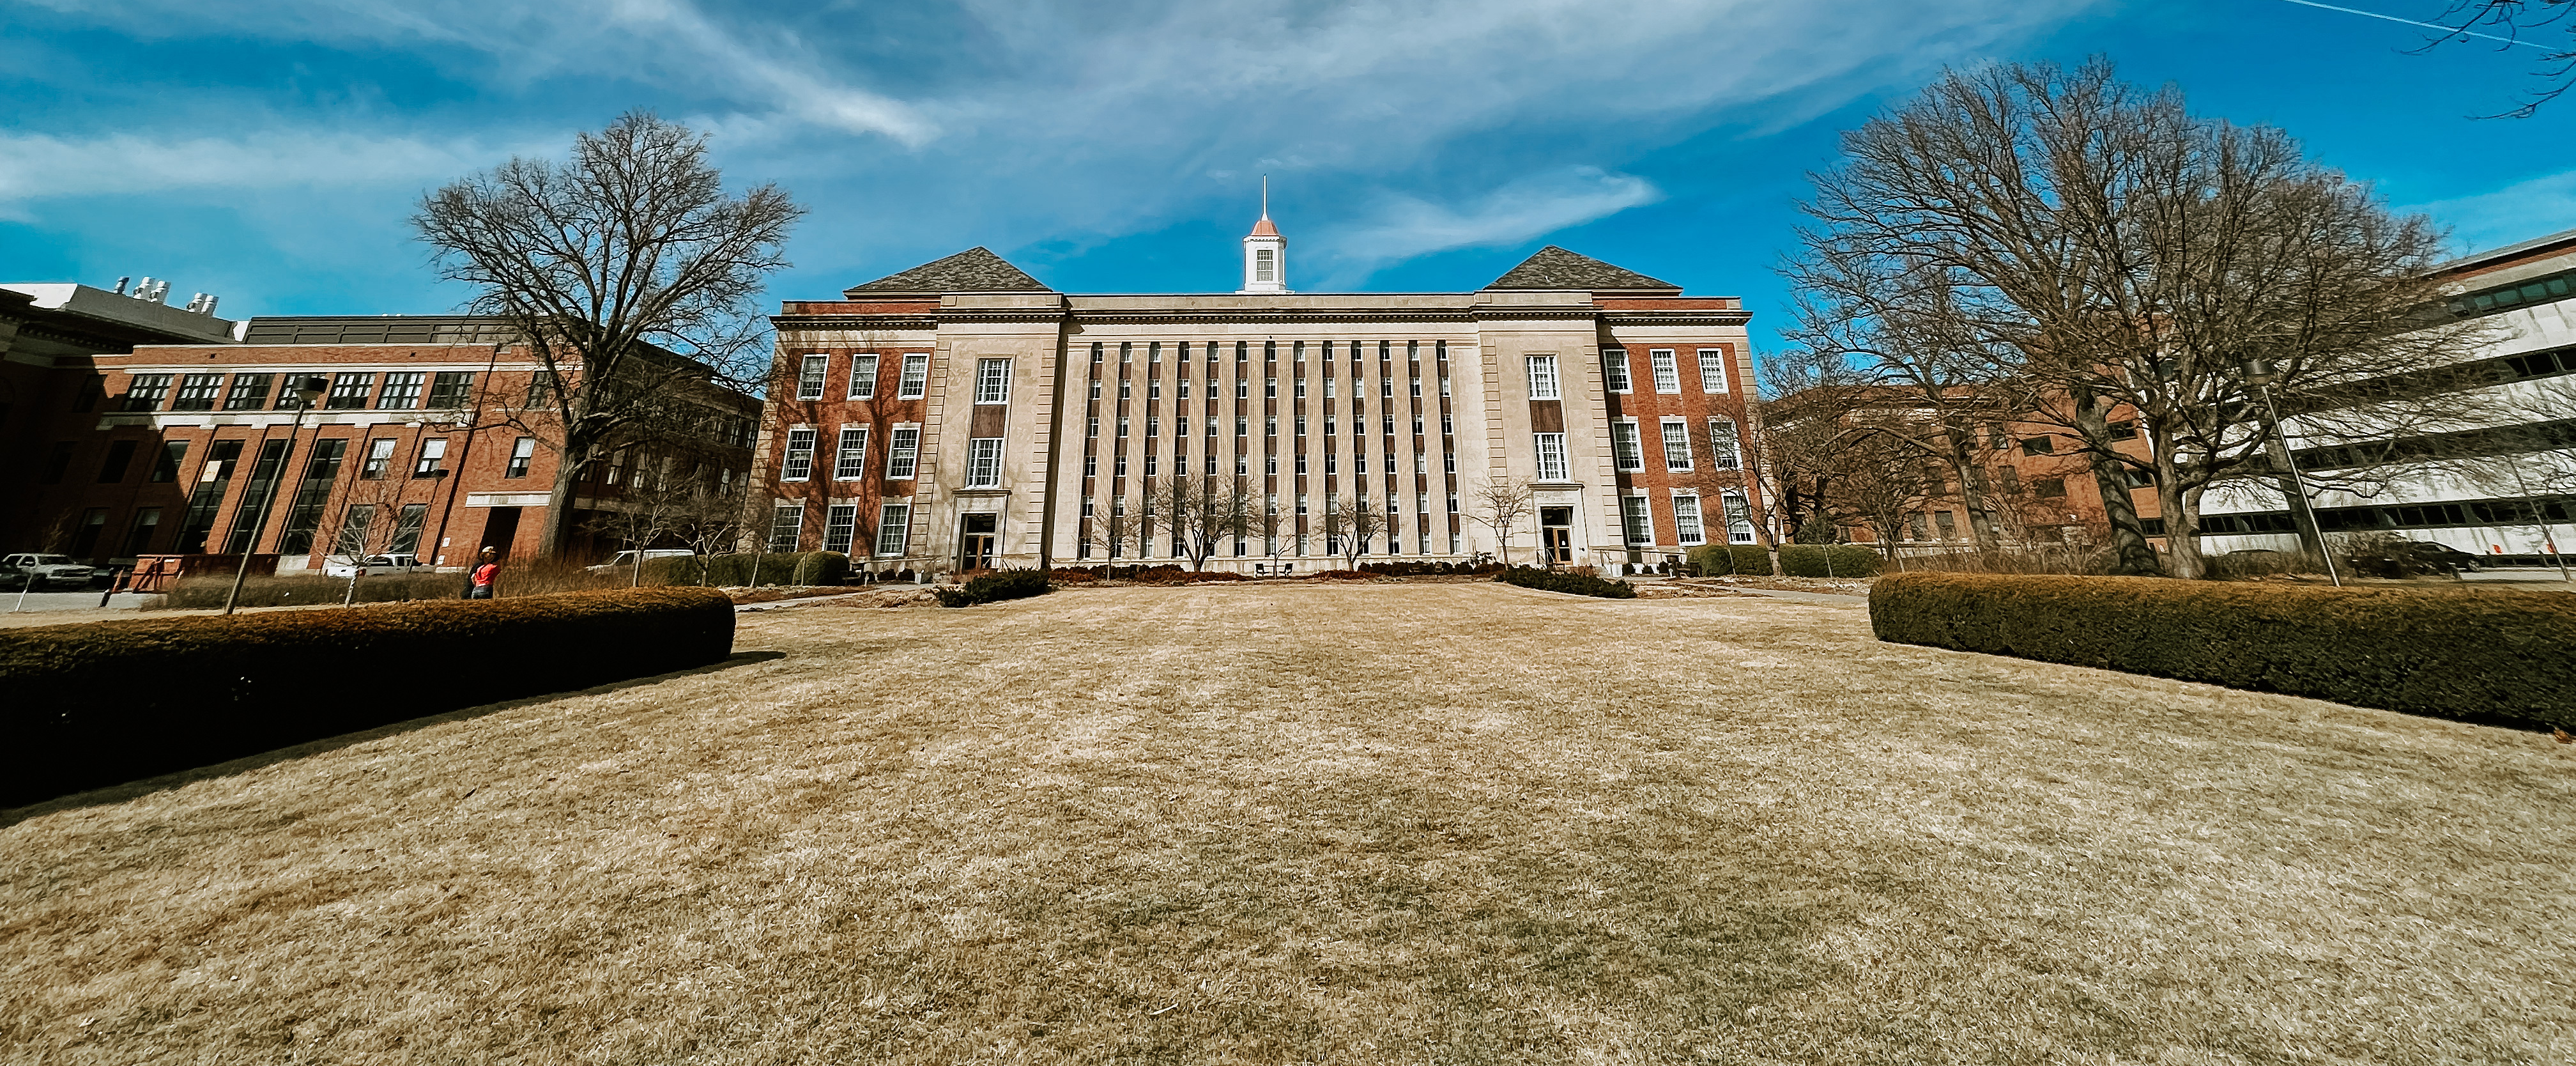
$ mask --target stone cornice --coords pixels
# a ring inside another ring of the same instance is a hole
[[[1706,311],[1603,311],[1599,317],[1606,324],[1644,326],[1744,325],[1750,322],[1751,313],[1740,310],[1710,310]]]

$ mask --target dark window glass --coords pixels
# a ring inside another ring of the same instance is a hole
[[[180,467],[190,446],[190,442],[183,440],[165,442],[150,474],[149,481],[156,483],[170,483],[176,481]]]
[[[132,439],[111,441],[97,478],[97,482],[103,484],[121,483],[126,477],[137,448],[140,442]]]
[[[121,406],[127,412],[148,412],[158,410],[168,395],[174,376],[169,374],[141,374],[132,376]]]
[[[74,448],[74,442],[62,441],[52,445],[47,454],[41,473],[41,479],[44,484],[57,484],[61,482],[69,465]]]
[[[212,411],[224,377],[221,373],[190,373],[182,378],[176,398],[171,407],[175,411]]]
[[[269,373],[240,373],[234,377],[223,408],[229,411],[260,410],[266,406],[268,395],[273,385],[274,375]]]
[[[2053,453],[2053,438],[2045,436],[2023,439],[2020,443],[2022,453],[2027,456],[2049,455]]]
[[[336,479],[344,460],[349,442],[346,438],[317,440],[289,510],[278,548],[282,555],[300,555],[309,553]]]
[[[131,557],[149,553],[156,535],[161,515],[161,507],[139,509],[132,522],[122,555]]]
[[[426,382],[426,372],[393,372],[385,375],[385,383],[377,402],[377,408],[393,410],[410,410],[418,407]]]
[[[460,410],[471,406],[471,391],[474,372],[460,371],[436,372],[431,386],[427,405],[434,410]]]
[[[371,373],[341,373],[334,376],[324,404],[325,408],[335,410],[366,409],[372,394],[375,375]]]
[[[93,558],[101,535],[105,529],[107,509],[102,507],[86,509],[74,530],[66,554],[78,559]]]
[[[178,540],[172,550],[180,555],[204,552],[216,516],[235,470],[244,442],[234,439],[213,441],[200,471],[200,478],[192,490]]]

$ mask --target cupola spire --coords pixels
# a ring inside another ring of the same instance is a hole
[[[1267,178],[1265,174],[1262,179],[1261,216],[1249,235],[1244,240],[1244,286],[1238,294],[1283,294],[1291,292],[1285,285],[1285,240],[1270,219],[1267,209]]]

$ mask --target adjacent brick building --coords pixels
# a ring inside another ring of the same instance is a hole
[[[1245,288],[1235,294],[1060,294],[982,247],[846,289],[839,300],[786,302],[775,318],[780,375],[764,417],[757,480],[776,500],[770,547],[843,550],[880,569],[949,570],[1109,561],[1098,515],[1143,509],[1148,482],[1170,472],[1243,479],[1281,519],[1277,545],[1256,530],[1216,551],[1211,566],[1246,570],[1272,551],[1313,566],[1332,554],[1321,516],[1354,494],[1390,516],[1389,531],[1366,544],[1368,559],[1454,560],[1501,549],[1474,516],[1473,489],[1485,480],[1533,482],[1538,499],[1511,542],[1523,560],[1541,542],[1567,562],[1658,563],[1702,542],[1753,541],[1759,501],[1745,483],[1740,442],[1755,415],[1744,311],[1734,298],[1686,297],[1678,286],[1551,246],[1473,293],[1301,294],[1287,288],[1286,241],[1266,216],[1245,241]],[[1119,561],[1170,561],[1179,555],[1168,534],[1120,548]]]
[[[557,462],[534,361],[495,321],[458,316],[255,317],[219,343],[133,345],[130,351],[51,355],[42,369],[38,407],[20,433],[42,459],[10,491],[13,520],[6,542],[111,563],[149,554],[278,553],[281,572],[318,567],[329,554],[415,552],[424,560],[458,566],[484,545],[521,557],[535,554]],[[707,439],[687,449],[687,462],[715,464],[722,484],[746,484],[758,401],[711,385],[689,399],[709,408]],[[638,470],[662,471],[663,457],[621,448],[589,471],[572,505],[582,513],[617,509]],[[320,402],[299,416],[294,381],[318,377],[327,384]],[[576,554],[594,554],[607,545],[576,544]]]

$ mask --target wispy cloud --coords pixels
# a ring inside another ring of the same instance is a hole
[[[442,179],[508,155],[473,143],[286,130],[249,140],[206,137],[165,139],[129,134],[82,138],[0,133],[0,213],[22,218],[28,202],[57,197],[143,194],[175,190],[268,189],[289,186],[344,188],[380,184],[410,185]]]
[[[1331,267],[1329,280],[1343,286],[1355,285],[1378,265],[1459,248],[1518,244],[1555,231],[1591,222],[1661,198],[1660,190],[1644,179],[1590,167],[1569,167],[1519,179],[1453,206],[1402,194],[1386,194],[1370,214],[1343,228],[1325,232],[1317,243]]]
[[[2521,181],[2487,193],[2424,204],[2414,208],[2453,228],[2453,248],[2463,254],[2508,245],[2576,227],[2576,169]]]

